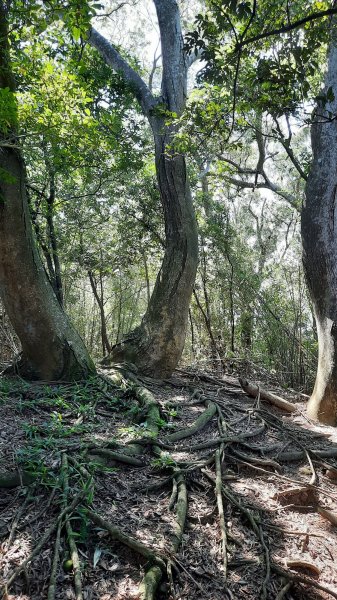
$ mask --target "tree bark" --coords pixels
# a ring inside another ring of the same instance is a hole
[[[188,311],[196,273],[198,258],[198,238],[196,221],[186,168],[185,157],[170,148],[174,134],[174,127],[166,124],[170,113],[181,114],[185,106],[186,97],[187,63],[183,45],[179,10],[176,0],[154,0],[157,13],[161,39],[163,72],[161,97],[156,99],[139,75],[131,69],[113,46],[95,30],[91,31],[89,41],[101,54],[108,64],[116,70],[122,70],[125,78],[132,86],[143,111],[151,126],[155,145],[155,159],[157,178],[164,215],[166,240],[164,257],[148,307],[140,326],[132,332],[125,340],[114,347],[108,361],[126,361],[135,364],[139,371],[157,377],[166,377],[170,375],[178,363],[184,347],[188,318]]]
[[[315,387],[308,404],[308,415],[324,424],[337,425],[337,242],[336,238],[337,224],[336,196],[337,192],[337,44],[336,38],[337,34],[336,22],[334,20],[331,31],[331,41],[328,53],[328,66],[325,82],[325,94],[331,86],[335,99],[325,105],[321,103],[316,109],[311,132],[313,155],[313,160],[306,188],[306,199],[302,213],[302,227],[303,261],[307,282],[313,304],[317,328],[319,353]]]
[[[10,65],[8,37],[5,4],[0,0],[0,93],[6,90],[11,107],[11,122],[5,126],[0,124],[0,292],[4,305],[22,346],[22,356],[16,367],[22,376],[50,380],[83,378],[90,372],[94,372],[94,366],[89,357],[81,339],[75,331],[58,303],[48,280],[34,241],[26,193],[25,165],[16,138],[16,127],[14,81]]]

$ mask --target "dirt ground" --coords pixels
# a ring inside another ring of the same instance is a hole
[[[11,600],[74,599],[94,600],[151,599],[164,600],[283,599],[313,599],[337,598],[337,528],[337,430],[310,422],[306,417],[304,396],[275,391],[295,405],[296,412],[285,412],[262,400],[262,394],[255,399],[248,397],[234,377],[217,377],[206,373],[178,370],[171,379],[163,382],[144,379],[137,382],[114,378],[114,372],[106,370],[102,376],[77,384],[28,384],[18,379],[0,379],[0,483],[12,486],[0,489],[0,541],[1,597]],[[159,435],[153,435],[145,405],[137,397],[136,386],[144,386],[160,406]],[[154,572],[162,574],[156,592],[142,586],[144,574]],[[177,432],[181,432],[181,441],[171,441]]]

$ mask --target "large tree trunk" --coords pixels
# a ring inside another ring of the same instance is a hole
[[[11,124],[1,128],[4,119],[0,120],[0,293],[7,312],[22,345],[22,356],[17,366],[21,375],[45,380],[82,378],[95,369],[89,357],[81,339],[72,327],[68,319],[62,310],[54,294],[37,251],[33,236],[26,194],[25,167],[16,139],[14,83],[10,67],[5,4],[0,0],[0,91],[7,88],[11,105]]]
[[[140,326],[129,335],[127,339],[113,348],[108,360],[132,362],[143,373],[159,377],[169,376],[177,365],[184,347],[188,318],[188,311],[195,278],[198,258],[198,242],[195,218],[184,157],[179,155],[170,157],[167,153],[164,136],[159,136],[156,140],[156,163],[158,180],[165,219],[166,243],[164,257],[148,307]]]
[[[308,404],[308,416],[326,424],[337,425],[337,236],[337,208],[336,204],[337,192],[337,55],[336,39],[331,44],[328,55],[328,69],[325,82],[325,92],[331,87],[334,94],[335,100],[317,108],[312,129],[313,161],[306,189],[306,200],[302,213],[302,226],[303,260],[306,277],[313,304],[317,327],[319,356],[315,387]],[[337,32],[334,26],[333,31],[335,37]]]
[[[185,157],[170,149],[175,129],[166,124],[169,113],[181,114],[185,107],[186,95],[187,64],[182,37],[179,10],[176,0],[154,0],[157,12],[161,38],[163,71],[162,80],[162,96],[156,99],[144,82],[121,57],[113,46],[93,29],[88,40],[114,69],[122,71],[126,79],[131,83],[142,108],[150,123],[154,138],[157,179],[164,213],[166,240],[163,262],[146,312],[139,327],[130,334],[125,340],[114,347],[108,360],[132,362],[143,373],[157,377],[169,376],[178,364],[184,347],[188,318],[188,311],[196,273],[198,258],[198,241],[196,221],[186,168]]]

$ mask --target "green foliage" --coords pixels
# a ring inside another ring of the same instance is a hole
[[[5,136],[10,132],[16,129],[17,125],[17,105],[15,93],[7,87],[3,88],[0,88],[0,133]]]
[[[176,462],[171,456],[168,452],[161,452],[160,457],[156,458],[157,459],[152,460],[151,464],[154,468],[163,469],[171,469],[175,467],[176,466]]]
[[[314,98],[317,93],[319,82],[317,76],[323,56],[325,44],[327,40],[327,17],[308,22],[301,27],[286,32],[287,25],[305,18],[318,11],[323,11],[330,8],[330,3],[313,0],[305,2],[297,0],[277,2],[258,2],[255,7],[253,2],[220,1],[210,0],[204,14],[197,15],[194,30],[187,35],[187,49],[201,50],[206,65],[200,75],[200,81],[205,81],[224,86],[228,93],[236,96],[236,112],[249,111],[252,106],[257,110],[266,111],[276,116],[297,111],[304,101]],[[268,36],[268,32],[285,29],[284,33]]]

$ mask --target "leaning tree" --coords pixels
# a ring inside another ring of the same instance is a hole
[[[306,199],[302,212],[302,226],[303,260],[308,285],[314,308],[318,338],[318,365],[314,390],[308,405],[308,414],[324,424],[337,425],[337,245],[336,241],[337,221],[336,199],[337,195],[337,24],[335,17],[330,24],[330,38],[325,86],[314,114],[311,132],[313,159],[306,187]]]
[[[140,325],[121,343],[113,348],[108,360],[132,362],[141,372],[154,376],[161,377],[170,375],[180,359],[184,345],[188,319],[188,310],[194,284],[198,260],[198,238],[196,221],[184,155],[172,149],[172,143],[176,128],[172,124],[172,116],[179,117],[183,112],[186,101],[187,74],[189,58],[184,49],[179,8],[176,0],[154,0],[159,26],[161,42],[162,70],[161,95],[155,97],[145,82],[122,56],[115,46],[92,27],[88,39],[91,46],[95,47],[111,68],[122,73],[132,89],[144,115],[148,120],[154,137],[156,172],[163,210],[165,225],[165,248],[163,260],[147,310]]]
[[[22,354],[15,366],[20,375],[31,378],[40,378],[46,380],[83,378],[94,371],[94,366],[80,337],[73,328],[69,320],[63,311],[53,291],[38,253],[33,235],[26,192],[25,164],[19,144],[15,90],[15,82],[10,59],[10,48],[8,36],[8,2],[0,0],[0,203],[0,294],[10,319],[22,345]]]

